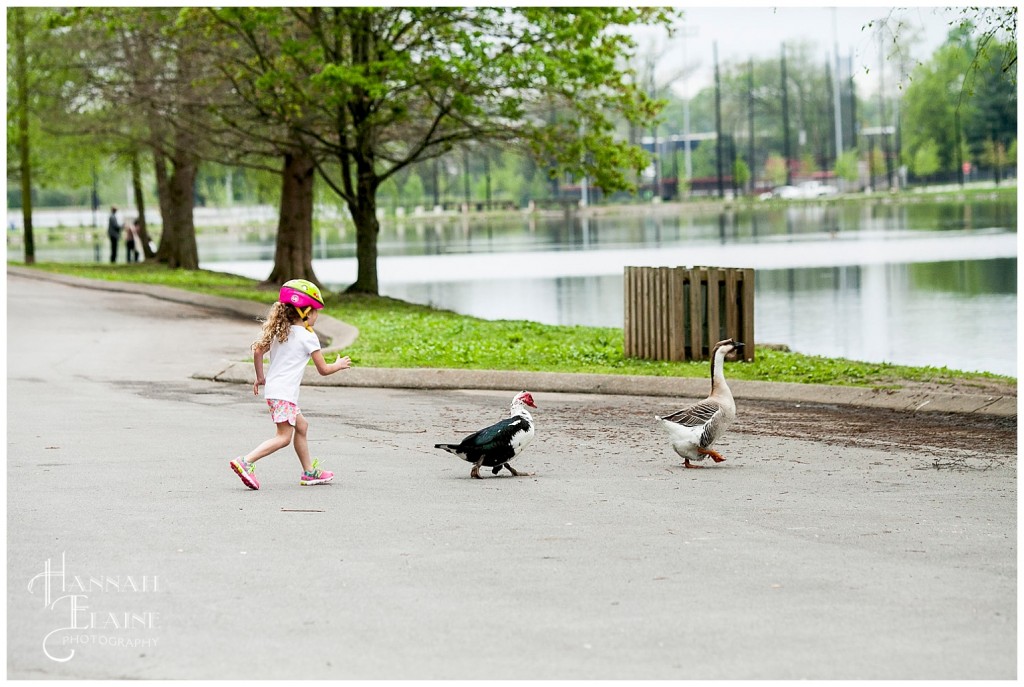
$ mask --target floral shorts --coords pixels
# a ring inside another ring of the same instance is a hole
[[[276,424],[278,424],[286,422],[293,426],[295,425],[297,416],[300,412],[298,406],[294,403],[285,400],[271,399],[267,399],[267,404],[270,408],[272,420]]]

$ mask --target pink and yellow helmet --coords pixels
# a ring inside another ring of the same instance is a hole
[[[281,303],[290,304],[301,310],[306,308],[319,309],[324,308],[324,301],[320,289],[310,281],[303,279],[294,279],[284,283],[280,290],[279,299]]]
[[[308,321],[309,311],[322,309],[324,305],[322,293],[316,285],[306,279],[294,279],[286,282],[282,285],[279,295],[279,302],[293,306],[301,318],[304,326],[309,331],[314,332]]]

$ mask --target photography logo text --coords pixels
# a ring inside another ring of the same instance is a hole
[[[127,649],[156,646],[158,638],[152,635],[160,623],[159,613],[143,609],[146,596],[161,592],[158,576],[73,574],[68,570],[66,556],[63,551],[58,562],[49,559],[45,561],[42,571],[28,582],[28,592],[41,597],[45,611],[54,615],[58,626],[43,637],[42,646],[44,654],[53,661],[66,662],[73,658],[77,647],[88,645]],[[108,610],[111,605],[118,610]]]

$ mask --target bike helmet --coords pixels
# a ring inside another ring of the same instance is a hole
[[[318,310],[324,307],[323,297],[319,288],[310,281],[303,279],[294,279],[286,282],[281,288],[279,295],[279,302],[293,306],[301,318],[306,329],[313,333],[313,330],[308,321],[309,310]]]
[[[292,305],[299,309],[310,307],[314,309],[320,309],[324,307],[324,301],[320,289],[310,281],[303,279],[296,279],[285,282],[280,291],[279,302]]]

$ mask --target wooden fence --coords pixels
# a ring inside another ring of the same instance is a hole
[[[744,360],[754,360],[754,269],[699,267],[626,267],[624,282],[624,352],[627,357],[675,361],[708,359],[716,342],[731,337],[746,344],[743,350]]]

